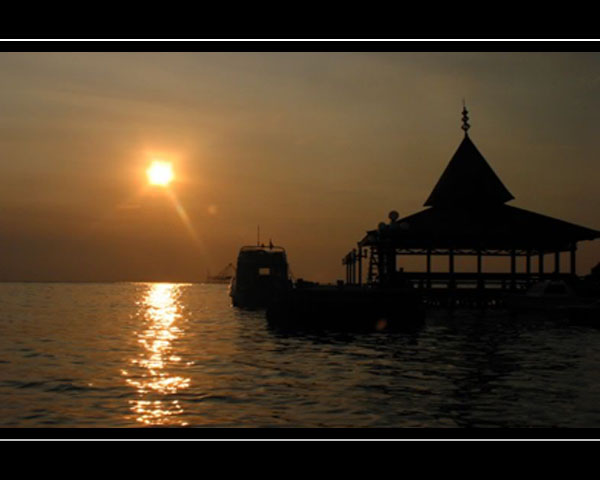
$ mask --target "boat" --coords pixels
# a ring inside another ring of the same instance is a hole
[[[270,243],[269,246],[260,245],[242,247],[239,252],[234,276],[231,283],[230,292],[233,306],[245,308],[259,308],[266,307],[277,292],[290,288],[291,284],[286,252],[284,248]]]
[[[387,331],[414,331],[424,326],[425,312],[421,296],[416,289],[398,288],[364,287],[353,285],[304,285],[297,283],[293,288],[279,292],[268,307],[266,313],[268,324],[273,328],[286,330],[317,331],[327,330],[334,331],[368,332]]]
[[[204,283],[211,284],[230,284],[233,278],[235,271],[234,264],[230,263],[224,268],[216,275],[211,276],[209,272],[207,272],[207,276]]]

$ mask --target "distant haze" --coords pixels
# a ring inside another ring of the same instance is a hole
[[[404,216],[419,211],[463,137],[460,116],[464,97],[471,117],[470,137],[515,198],[513,205],[600,230],[600,163],[600,54],[585,53],[1,53],[0,64],[0,280],[105,281],[119,280],[200,281],[235,260],[239,246],[256,243],[256,227],[260,224],[262,240],[286,247],[294,276],[325,282],[345,277],[341,257],[394,209]],[[155,156],[172,162],[176,177],[171,193],[148,185],[144,170]],[[600,260],[600,241],[580,243],[577,273],[584,274]],[[421,267],[420,259],[406,265],[408,269]]]

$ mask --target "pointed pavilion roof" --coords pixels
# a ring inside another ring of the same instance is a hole
[[[459,205],[463,207],[471,205],[475,206],[482,205],[501,205],[510,200],[514,199],[513,195],[509,192],[470,139],[467,132],[470,128],[468,112],[463,99],[462,122],[461,129],[466,133],[464,138],[424,205],[425,206],[450,207]]]
[[[390,225],[383,224],[379,229],[369,231],[360,243],[363,246],[379,245],[383,242],[399,248],[454,248],[521,249],[539,252],[569,251],[577,241],[600,239],[600,231],[584,227],[505,204],[514,197],[506,188],[468,136],[469,125],[467,109],[463,107],[463,128],[465,136],[426,202],[425,206],[432,207],[401,219],[394,218]]]
[[[507,189],[465,132],[465,136],[427,200],[424,205],[438,207],[474,204],[472,205],[491,204],[499,205],[515,198]]]

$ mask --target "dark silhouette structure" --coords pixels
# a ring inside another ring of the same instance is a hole
[[[234,306],[246,308],[258,308],[267,306],[274,295],[280,291],[290,287],[289,270],[285,248],[274,246],[271,242],[268,248],[263,245],[241,247],[239,252],[234,277],[231,284],[230,294]]]
[[[222,269],[219,273],[215,275],[211,275],[207,271],[207,276],[204,283],[213,284],[229,284],[231,281],[235,273],[235,267],[231,262],[227,266]]]
[[[468,111],[463,107],[463,122],[464,138],[424,205],[429,208],[401,219],[395,211],[390,213],[390,223],[380,223],[378,230],[371,230],[343,260],[347,270],[346,281],[351,284],[363,284],[363,259],[368,258],[367,283],[384,286],[405,284],[428,289],[439,287],[447,289],[499,287],[508,290],[515,290],[529,286],[532,282],[549,277],[574,277],[576,273],[576,254],[578,241],[600,238],[600,232],[505,204],[514,198],[495,173],[469,137]],[[396,261],[399,255],[424,256],[426,268],[424,272],[405,272],[397,270]],[[484,273],[482,267],[483,257],[502,256],[510,259],[510,273]],[[478,259],[476,271],[471,273],[455,272],[455,260],[456,256],[474,256]],[[433,256],[445,256],[448,260],[448,272],[432,272],[431,261]],[[567,272],[561,271],[560,252],[570,252]],[[516,261],[518,257],[525,257],[525,271],[517,274]],[[545,259],[549,254],[555,258],[550,270],[546,270]],[[531,267],[531,257],[538,257],[536,273]]]

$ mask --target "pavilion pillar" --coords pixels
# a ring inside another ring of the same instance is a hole
[[[515,290],[516,288],[516,253],[514,249],[512,249],[510,254],[511,260],[511,277],[510,286],[511,290]]]
[[[450,248],[449,253],[449,288],[454,288],[455,286],[454,271],[454,250]]]
[[[426,262],[426,271],[427,277],[426,284],[428,289],[432,288],[431,287],[431,249],[427,249]]]
[[[528,287],[531,281],[530,279],[531,275],[531,251],[528,249],[526,253],[526,279],[527,285]]]
[[[356,275],[357,271],[357,264],[356,266],[357,260],[357,253],[356,249],[353,249],[352,254],[352,283],[355,284],[357,283]]]
[[[367,283],[371,285],[374,281],[374,268],[376,261],[376,251],[375,247],[371,246],[367,251],[368,260]]]
[[[571,245],[570,254],[570,271],[571,275],[576,275],[576,255],[577,245],[578,244],[574,243]]]
[[[346,257],[346,283],[350,283],[350,262],[348,261],[348,257]]]
[[[345,277],[346,285],[349,281],[349,271],[348,267],[347,258],[344,258],[343,263],[345,265],[346,271]]]
[[[560,273],[560,251],[556,250],[558,251],[555,251],[554,270],[555,275]]]
[[[358,251],[358,285],[362,287],[362,276],[363,278],[362,269],[362,265],[363,251],[361,246],[359,244]]]
[[[478,249],[477,252],[477,284],[478,288],[483,288],[482,273],[482,254],[480,249]]]
[[[544,272],[544,252],[542,251],[540,251],[538,258],[538,268],[540,277],[543,276]]]

